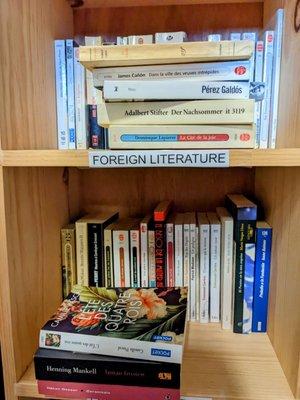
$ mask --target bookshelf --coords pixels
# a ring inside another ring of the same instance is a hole
[[[274,227],[274,240],[270,297],[268,335],[241,336],[219,330],[218,326],[204,327],[190,323],[188,346],[185,356],[182,389],[184,394],[210,397],[214,400],[291,400],[300,398],[299,361],[300,298],[299,294],[300,266],[297,244],[300,240],[299,226],[300,214],[300,136],[299,87],[300,46],[299,35],[295,33],[293,19],[296,1],[270,0],[261,1],[199,0],[134,1],[129,0],[117,1],[86,0],[83,7],[72,9],[66,0],[32,0],[29,5],[22,1],[17,9],[13,0],[1,0],[0,5],[0,34],[4,38],[0,55],[0,85],[3,95],[0,99],[0,236],[1,240],[0,257],[1,342],[4,376],[7,400],[39,398],[32,368],[32,357],[36,348],[39,328],[60,302],[61,290],[59,229],[72,218],[100,206],[108,208],[118,206],[122,216],[148,212],[160,199],[173,198],[179,210],[213,208],[221,203],[226,193],[233,192],[255,194],[264,205],[267,221]],[[274,10],[279,7],[286,7],[286,16],[279,121],[278,150],[230,150],[230,166],[236,168],[214,169],[163,168],[153,169],[88,169],[88,151],[56,151],[56,130],[53,39],[85,34],[101,34],[107,39],[117,36],[160,31],[186,30],[192,39],[199,38],[199,32],[260,29],[267,24]]]

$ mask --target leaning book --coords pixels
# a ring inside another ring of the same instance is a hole
[[[39,347],[44,348],[114,356],[147,360],[161,361],[180,364],[182,359],[185,327],[186,320],[187,288],[121,288],[111,289],[82,286],[77,285],[73,287],[72,291],[56,312],[40,331]]]

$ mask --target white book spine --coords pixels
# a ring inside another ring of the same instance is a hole
[[[104,98],[107,100],[128,100],[132,99],[139,100],[162,100],[167,99],[171,100],[190,99],[248,99],[250,87],[249,82],[205,82],[196,78],[188,78],[179,80],[175,79],[150,81],[128,80],[117,81],[110,80],[104,82]]]
[[[74,44],[73,40],[66,40],[66,48],[67,70],[67,87],[68,121],[69,143],[69,149],[76,149],[75,123],[75,96],[74,73]]]
[[[110,230],[106,230],[105,228],[104,233],[104,251],[105,271],[105,283],[106,287],[110,287],[110,286],[114,287],[114,279],[113,258],[113,250],[112,235],[112,231]]]
[[[200,322],[200,272],[199,267],[200,269],[199,252],[199,228],[200,227],[196,226],[195,241],[195,291],[196,311],[195,309],[196,315],[196,321]]]
[[[213,42],[218,42],[222,40],[222,35],[220,34],[212,34],[208,35],[208,41]]]
[[[199,249],[200,271],[200,323],[209,323],[209,303],[210,269],[210,225],[206,224],[200,224],[199,243]]]
[[[166,251],[167,259],[167,286],[170,287],[174,287],[175,285],[175,279],[174,252],[174,223],[167,223],[166,226],[166,243],[167,247]]]
[[[114,230],[113,233],[113,240],[114,262],[115,284],[116,287],[130,287],[130,268],[129,245],[129,232],[121,230]]]
[[[257,34],[254,32],[247,32],[242,34],[242,40],[252,40],[255,44],[257,39]],[[251,67],[250,80],[253,81],[254,81],[255,65],[255,52],[253,52],[253,54],[251,58],[250,59]]]
[[[250,81],[250,62],[247,60],[240,60],[238,61],[231,61],[207,63],[200,63],[182,64],[151,66],[117,67],[107,68],[95,68],[93,72],[94,87],[103,88],[104,81],[111,80],[145,80],[195,78],[200,79],[203,81]]]
[[[96,354],[111,356],[140,359],[146,360],[181,364],[182,358],[182,346],[180,345],[146,341],[133,339],[127,339],[110,337],[106,337],[98,335],[88,335],[80,333],[59,332],[60,340],[60,347],[55,349],[75,352],[88,353],[92,352]],[[52,335],[56,332],[54,331],[41,330],[39,338],[39,346],[43,348],[50,348],[46,344],[47,340],[47,336]],[[131,348],[131,352],[127,350]],[[152,350],[158,350],[156,352]]]
[[[261,120],[260,143],[260,148],[264,149],[268,148],[268,136],[270,121],[271,98],[272,80],[273,59],[274,51],[274,31],[267,31],[265,34],[265,47],[264,60],[263,77],[263,81],[265,84],[265,97],[262,103],[261,108]]]
[[[220,322],[220,259],[221,237],[221,233],[220,224],[212,224],[211,227],[210,253],[210,322]]]
[[[255,82],[263,82],[263,71],[264,49],[264,42],[262,41],[257,41],[256,46],[255,68],[255,76],[254,78]],[[262,103],[260,102],[256,102],[255,105],[255,117],[256,131],[255,148],[259,148],[260,141],[261,123],[261,107]]]
[[[189,287],[189,279],[190,259],[190,225],[188,224],[184,224],[183,227],[183,286]]]
[[[88,242],[87,223],[83,222],[76,222],[76,247],[77,269],[77,284],[84,286],[89,286],[89,282],[88,259]]]
[[[99,95],[99,91],[94,86],[93,75],[92,71],[87,70],[85,71],[86,77],[86,101],[88,105],[96,105],[98,102]],[[85,39],[85,45],[88,46],[94,46],[101,45],[102,43],[102,38],[98,36],[86,36]]]
[[[136,287],[140,287],[141,278],[140,273],[140,234],[139,230],[130,230],[130,272],[131,286]]]
[[[190,305],[189,310],[190,320],[194,322],[196,321],[196,246],[196,228],[195,224],[190,224],[190,268],[189,275],[190,279],[189,286],[189,295]]]
[[[148,287],[149,283],[149,279],[148,250],[148,224],[146,223],[141,223],[140,226],[140,231],[141,251],[141,286],[144,287]]]
[[[182,32],[160,32],[155,34],[155,43],[180,43],[184,42],[187,38],[187,36],[186,32],[180,31]]]
[[[148,230],[148,247],[149,251],[148,252],[149,272],[149,287],[156,287],[156,273],[155,254],[155,231],[153,230]]]
[[[234,32],[230,34],[230,40],[233,41],[240,41],[242,38],[242,34],[238,32]]]
[[[175,286],[178,287],[183,286],[183,225],[181,224],[175,224]]]
[[[129,45],[135,45],[148,44],[152,44],[153,42],[153,35],[131,35],[133,36],[128,36],[127,40]]]
[[[269,147],[273,149],[276,147],[276,142],[278,119],[279,93],[280,89],[280,78],[281,68],[282,48],[283,34],[284,22],[284,10],[278,9],[276,15],[276,28],[275,33],[274,52],[273,75],[273,85],[271,101],[271,117],[269,139]]]
[[[74,66],[75,88],[75,111],[76,133],[76,149],[88,149],[87,130],[87,118],[86,101],[85,92],[86,94],[85,85],[85,68],[78,62],[79,48],[74,47]]]
[[[69,149],[68,136],[68,121],[67,98],[67,89],[66,66],[66,61],[65,40],[55,40],[55,67],[56,89],[56,98],[57,120],[57,126],[58,148],[61,149]]]
[[[232,304],[233,282],[233,219],[222,220],[222,238],[221,261],[221,321],[223,329],[232,329]]]

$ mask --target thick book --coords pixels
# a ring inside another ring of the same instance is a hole
[[[186,63],[209,61],[214,61],[237,60],[248,59],[252,56],[254,49],[254,43],[247,41],[240,41],[236,42],[228,41],[222,41],[217,43],[209,42],[188,42],[182,43],[152,44],[117,46],[103,46],[81,47],[79,57],[81,63],[87,68],[91,70],[98,67],[109,67],[118,66],[167,64]]]
[[[258,221],[256,227],[256,246],[255,269],[253,304],[253,309],[252,332],[267,332],[268,307],[269,287],[271,261],[272,233],[272,229],[268,223]]]
[[[76,242],[77,264],[77,283],[83,285],[95,284],[93,286],[101,286],[105,283],[104,252],[103,244],[104,228],[118,218],[118,212],[102,212],[100,213],[88,215],[76,221]]]
[[[174,222],[175,238],[175,252],[174,257],[175,257],[174,261],[175,265],[175,286],[182,286],[183,284],[183,218],[182,214],[176,214],[176,217]]]
[[[61,398],[99,400],[142,400],[180,400],[180,389],[159,388],[157,387],[125,386],[123,385],[91,384],[72,382],[68,382],[46,381],[40,380],[37,383],[39,393],[48,397]]]
[[[222,236],[221,234],[221,324],[223,329],[232,329],[233,301],[232,302],[233,284],[233,238],[234,224],[233,219],[229,212],[224,207],[217,207],[217,213],[219,218],[221,222]]]
[[[111,357],[100,355],[78,353],[39,348],[34,357],[35,374],[36,380],[84,383],[114,385],[117,381],[118,385],[133,386],[170,388],[180,389],[180,364],[141,360],[134,360],[127,358]]]
[[[208,212],[207,215],[210,225],[210,322],[220,322],[220,297],[221,265],[221,224],[219,218],[215,212]]]
[[[76,143],[75,120],[75,92],[74,69],[74,43],[73,39],[66,39],[66,59],[67,81],[67,102],[68,124],[69,144],[68,149],[76,149]]]
[[[257,214],[257,206],[243,195],[235,194],[227,195],[227,207],[234,219],[235,274],[234,305],[234,310],[233,331],[236,333],[249,333],[252,329],[253,291],[254,277],[255,239],[255,234]]]
[[[149,274],[149,263],[148,242],[149,239],[148,236],[149,223],[150,224],[152,219],[152,215],[147,215],[141,220],[140,225],[140,245],[141,273],[141,286],[144,287],[151,286],[153,285],[148,282],[150,281]],[[152,278],[153,280],[153,275]],[[155,282],[154,285],[155,287]]]
[[[55,52],[55,70],[56,92],[56,100],[57,122],[57,127],[58,149],[69,149],[68,121],[67,98],[67,88],[66,65],[66,61],[65,40],[55,40],[54,44]]]
[[[61,229],[61,244],[62,266],[62,280],[63,294],[63,298],[66,298],[77,281],[76,258],[76,233],[74,224],[70,224]]]
[[[214,100],[190,101],[141,102],[103,103],[98,106],[98,120],[99,124],[105,127],[112,125],[195,125],[199,125],[203,124],[212,125],[232,124],[234,125],[253,124],[254,114],[254,100],[250,99],[244,100],[226,100],[212,101]]]
[[[141,287],[140,260],[140,228],[139,223],[135,226],[133,226],[130,230],[130,266],[131,282],[131,286],[136,287]]]
[[[166,233],[165,229],[167,217],[171,209],[172,205],[172,201],[161,201],[154,210],[153,217],[154,221],[155,241],[155,254],[156,276],[156,287],[162,287],[166,286],[167,275],[166,270]]]
[[[135,125],[111,125],[109,128],[109,149],[187,149],[230,148],[254,148],[255,138],[255,126],[253,125],[164,125],[143,125],[139,126]]]
[[[250,64],[249,61],[224,61],[226,62],[204,63],[176,64],[166,65],[136,66],[131,67],[101,68],[97,68],[93,70],[93,79],[95,87],[102,89],[104,81],[113,80],[128,80],[132,79],[137,80],[175,79],[190,78],[197,78],[203,81],[250,81],[249,73],[250,69],[249,68]]]
[[[111,289],[80,286],[74,286],[72,291],[56,312],[40,331],[39,347],[78,352],[174,363],[180,364],[182,359],[183,344],[185,327],[187,292],[184,288],[121,288]]]
[[[249,99],[250,91],[250,83],[246,81],[237,82],[225,81],[221,82],[217,81],[206,82],[196,78],[183,79],[153,80],[125,80],[117,81],[115,80],[105,81],[103,93],[104,97],[107,101],[146,100],[209,100],[232,99]]]
[[[206,214],[202,212],[197,214],[199,230],[199,266],[200,270],[199,277],[199,290],[200,294],[199,309],[199,323],[209,323],[209,297],[210,275],[210,224]]]

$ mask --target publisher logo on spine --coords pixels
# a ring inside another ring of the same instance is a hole
[[[240,75],[244,75],[246,72],[246,67],[242,66],[238,66],[240,67],[236,67],[235,70],[235,74]]]
[[[170,350],[158,349],[152,348],[151,351],[151,355],[155,356],[166,357],[171,357],[171,352]]]

